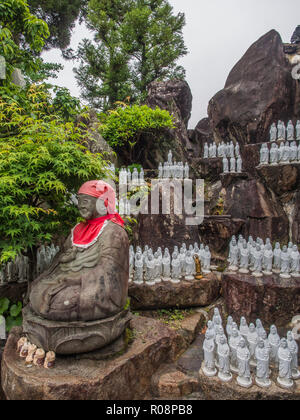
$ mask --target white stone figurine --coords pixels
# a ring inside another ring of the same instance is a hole
[[[291,276],[297,278],[299,278],[300,276],[300,253],[299,253],[297,245],[293,245],[292,251],[290,255],[291,267]]]
[[[280,277],[285,279],[289,279],[291,278],[290,273],[290,259],[288,251],[286,246],[284,246],[282,251],[281,254],[281,272]]]
[[[282,121],[278,121],[277,132],[278,130],[278,140],[285,140],[286,138],[286,129],[285,125]]]
[[[5,316],[0,315],[0,340],[6,340],[6,321],[4,317]]]
[[[222,382],[228,382],[232,380],[232,375],[230,371],[230,349],[227,343],[227,341],[225,335],[224,335],[220,337],[219,343],[217,347],[218,363],[219,370],[218,377]]]
[[[132,184],[134,185],[138,185],[139,183],[139,174],[137,170],[137,168],[134,168],[132,175]]]
[[[143,282],[143,259],[142,254],[138,253],[135,258],[135,264],[134,279],[134,283],[138,284],[142,284]]]
[[[231,157],[230,160],[230,172],[232,173],[236,173],[236,161],[235,157]]]
[[[269,366],[270,362],[269,352],[265,345],[264,340],[260,339],[256,348],[255,353],[255,357],[257,362],[256,375],[255,381],[258,386],[263,388],[267,388],[271,386],[271,382],[269,378],[270,374]]]
[[[273,254],[272,245],[270,244],[269,243],[266,247],[264,251],[263,258],[263,265],[264,269],[263,273],[266,275],[272,275],[273,258]]]
[[[263,254],[262,250],[260,245],[257,245],[255,250],[254,251],[253,256],[254,262],[253,271],[253,275],[256,277],[261,277],[263,276],[262,272]]]
[[[162,261],[160,257],[158,252],[157,251],[154,255],[155,269],[155,283],[161,283],[162,279]]]
[[[283,148],[281,159],[281,163],[286,164],[288,164],[290,161],[290,147],[288,142],[286,142]]]
[[[139,184],[142,185],[145,183],[144,172],[143,168],[141,168],[139,176]]]
[[[230,367],[232,372],[237,373],[238,373],[237,351],[239,343],[240,343],[241,337],[238,330],[235,328],[232,329],[232,334],[229,339],[230,353],[230,362],[231,360]]]
[[[277,380],[278,384],[282,387],[288,389],[292,388],[294,385],[294,383],[292,379],[292,362],[293,358],[291,353],[288,347],[288,344],[286,339],[282,339],[280,345],[278,352],[279,368],[279,372]]]
[[[221,317],[219,309],[217,307],[215,308],[214,309],[214,314],[212,320],[213,324],[215,327],[218,326],[222,326],[222,317]]]
[[[257,319],[256,322],[256,330],[260,339],[261,338],[264,336],[265,330],[262,323],[260,319]]]
[[[300,139],[300,122],[298,119],[296,126],[296,140],[299,141]]]
[[[278,335],[277,328],[274,324],[270,328],[270,333],[268,337],[268,339],[270,347],[270,359],[272,363],[277,364],[278,364],[278,352],[280,345],[280,336]]]
[[[195,268],[195,262],[193,256],[189,250],[186,254],[185,263],[185,280],[189,281],[194,280]]]
[[[296,162],[298,158],[298,149],[297,145],[295,141],[294,140],[291,144],[290,149],[290,162]]]
[[[287,332],[287,344],[292,356],[291,368],[292,372],[292,377],[295,381],[296,380],[300,379],[300,373],[298,367],[298,345],[294,338],[292,331]]]
[[[247,242],[245,241],[242,248],[240,250],[240,268],[239,272],[242,273],[246,274],[249,273],[249,265],[250,253],[248,247]]]
[[[257,346],[259,338],[259,337],[254,324],[252,322],[249,326],[249,330],[247,338],[247,341],[249,345],[250,357],[250,365],[255,366],[256,366],[255,354],[255,350]]]
[[[270,131],[270,141],[272,142],[277,140],[277,127],[275,123],[274,122],[271,126]]]
[[[214,341],[216,336],[216,335],[214,323],[210,320],[209,320],[207,324],[207,329],[206,334],[209,334],[209,337],[213,339]]]
[[[202,370],[205,376],[210,377],[214,377],[217,373],[217,371],[215,365],[215,346],[214,337],[212,337],[209,331],[207,331],[205,336],[204,345],[203,343],[204,358],[204,362],[202,366]]]
[[[232,326],[233,324],[233,320],[232,316],[228,316],[227,321],[226,328],[226,332],[228,337],[231,337],[233,331],[233,327]]]
[[[239,256],[239,248],[235,237],[233,237],[230,244],[229,259],[229,271],[236,271],[238,270]]]
[[[233,141],[231,141],[229,145],[229,157],[231,158],[235,157],[235,147],[233,143]]]
[[[242,173],[242,161],[241,156],[238,156],[237,159],[237,173]]]
[[[240,155],[240,148],[239,143],[236,143],[235,148],[235,156],[238,158]]]
[[[247,343],[247,339],[249,332],[249,328],[245,317],[241,317],[240,323],[240,327],[239,330],[240,334],[245,340]]]
[[[162,179],[163,177],[163,168],[162,163],[159,164],[158,173],[158,179]]]
[[[278,164],[279,156],[278,152],[278,148],[277,144],[273,143],[271,146],[270,153],[270,164],[272,165],[276,165]]]
[[[211,264],[211,254],[208,246],[205,247],[205,252],[203,256],[203,273],[208,274],[212,271],[210,270]]]
[[[228,159],[229,158],[225,157],[223,159],[223,173],[228,173],[229,171],[229,164]]]
[[[278,162],[281,163],[282,163],[283,156],[285,148],[285,146],[283,142],[280,145],[279,149],[278,150]]]
[[[295,140],[295,129],[292,121],[291,120],[288,122],[287,129],[287,139],[288,141],[292,141]]]
[[[279,274],[281,270],[281,249],[280,244],[278,241],[275,245],[275,248],[273,254],[273,272]]]
[[[250,352],[246,344],[246,341],[242,338],[239,343],[237,351],[238,371],[239,369],[237,380],[237,382],[241,387],[248,388],[252,386],[252,380],[250,370]]]
[[[217,147],[215,141],[212,145],[211,154],[211,158],[216,158],[217,156]]]
[[[162,262],[163,274],[162,272],[163,277],[163,281],[170,281],[171,279],[171,258],[168,249],[165,249],[164,257],[163,258]]]
[[[180,283],[181,273],[181,269],[180,262],[177,251],[174,255],[173,253],[172,264],[172,275],[171,282],[175,284]]]
[[[169,165],[172,165],[173,155],[172,156],[172,152],[173,151],[169,150],[168,157],[168,161]]]
[[[207,159],[209,156],[209,148],[207,143],[205,143],[204,146],[204,159]]]
[[[148,255],[146,267],[145,279],[147,284],[151,286],[156,284],[155,283],[156,271],[154,258],[151,253],[150,255]]]
[[[184,175],[185,179],[189,179],[189,171],[190,169],[188,163],[186,163],[184,169]]]
[[[260,165],[268,165],[269,163],[269,150],[267,144],[264,143],[261,147],[260,152]]]

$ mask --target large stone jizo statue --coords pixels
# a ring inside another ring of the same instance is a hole
[[[62,250],[56,257],[48,270],[42,274],[33,282],[30,293],[30,303],[24,310],[24,319],[23,328],[29,339],[33,343],[47,351],[53,351],[59,354],[76,354],[101,349],[114,341],[122,335],[129,320],[128,312],[124,309],[127,299],[129,271],[129,243],[122,218],[115,212],[115,192],[110,185],[102,181],[91,181],[84,184],[80,189],[78,195],[78,207],[81,215],[85,220],[74,227],[66,241]]]

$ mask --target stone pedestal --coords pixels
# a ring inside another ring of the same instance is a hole
[[[128,310],[123,311],[112,317],[92,322],[59,322],[46,320],[34,314],[28,306],[23,311],[23,331],[28,337],[29,341],[38,347],[42,348],[46,351],[53,351],[57,354],[67,355],[72,354],[77,354],[89,352],[100,349],[113,342],[123,334],[130,320],[131,316]]]
[[[221,283],[218,278],[218,273],[213,273],[206,275],[200,280],[196,280],[188,281],[182,280],[177,284],[169,282],[164,282],[150,286],[146,283],[139,285],[132,283],[129,287],[129,295],[131,299],[131,308],[134,310],[143,310],[177,308],[181,308],[207,306],[211,304],[219,297],[220,293]]]
[[[134,317],[130,323],[131,339],[126,350],[106,360],[97,360],[98,351],[78,356],[58,356],[54,368],[50,370],[34,366],[27,368],[24,361],[16,352],[17,341],[22,334],[22,328],[14,328],[9,336],[4,352],[2,362],[2,384],[7,400],[129,400],[144,399],[149,392],[152,374],[164,363],[172,361],[176,356],[178,350],[178,334],[160,322],[153,319],[138,317]]]
[[[287,279],[283,279],[277,274],[257,278],[250,274],[242,274],[225,272],[223,276],[222,288],[228,314],[234,316],[237,314],[245,316],[249,322],[254,321],[258,318],[262,320],[265,325],[277,324],[278,327],[286,325],[295,315],[300,313],[300,279],[295,278]]]

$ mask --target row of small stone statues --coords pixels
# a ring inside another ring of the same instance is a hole
[[[272,273],[280,274],[282,278],[288,279],[292,277],[300,278],[300,254],[298,250],[298,246],[291,242],[286,246],[281,247],[279,242],[276,243],[274,249],[269,238],[266,239],[266,243],[259,237],[255,242],[251,235],[248,240],[248,243],[240,234],[238,241],[235,235],[232,238],[229,247],[229,271],[238,271],[245,274],[249,273],[249,269],[255,277],[261,277],[264,275],[272,275]]]
[[[27,282],[29,278],[29,272],[30,268],[29,263],[29,257],[22,255],[16,257],[15,262],[11,261],[3,266],[0,272],[0,284],[15,282]],[[53,243],[51,246],[42,246],[38,249],[37,256],[37,275],[41,274],[44,271],[49,267],[57,253],[60,251],[59,247],[55,247]]]
[[[237,159],[234,157],[233,157],[229,159],[226,157],[223,158],[223,173],[232,173],[242,173],[243,169],[242,170],[242,165],[243,165],[241,156],[240,155]]]
[[[35,345],[30,343],[26,337],[21,337],[17,344],[17,352],[22,359],[25,360],[25,363],[28,368],[35,366],[39,367],[43,367],[47,369],[52,369],[55,365],[56,355],[52,350],[46,353],[43,349],[39,348]]]
[[[218,378],[224,382],[230,382],[233,378],[232,372],[237,374],[237,382],[241,387],[250,388],[253,384],[251,368],[255,369],[255,381],[258,386],[264,388],[269,388],[272,384],[270,377],[270,367],[278,372],[277,382],[280,387],[291,389],[294,385],[294,380],[300,379],[300,373],[298,369],[298,346],[291,331],[287,332],[287,338],[280,338],[277,329],[275,325],[271,326],[269,335],[268,336],[260,320],[256,320],[256,327],[253,323],[248,326],[246,319],[242,316],[239,328],[232,317],[228,317],[225,334],[219,310],[215,307],[213,319],[208,323],[203,346],[204,354],[204,361],[202,367],[202,371],[206,376],[211,377],[216,376],[218,367]]]
[[[284,164],[300,162],[300,143],[297,147],[297,143],[294,141],[290,143],[288,141],[284,142],[286,143],[282,142],[279,147],[275,142],[271,146],[270,150],[268,146],[265,142],[261,147],[260,152],[260,165],[273,165]]]
[[[180,249],[176,245],[171,256],[169,249],[165,248],[163,253],[161,247],[153,254],[153,250],[146,245],[143,252],[141,247],[137,247],[135,253],[133,246],[130,246],[129,256],[130,276],[130,280],[137,284],[141,284],[145,281],[147,285],[154,285],[163,281],[169,281],[176,284],[182,279],[193,281],[196,273],[195,256],[198,256],[202,266],[203,273],[210,273],[211,263],[211,254],[208,246],[195,244],[188,247],[183,243]]]
[[[121,168],[120,172],[119,173],[119,184],[122,185],[130,184],[137,185],[143,185],[145,182],[144,175],[144,171],[142,167],[138,172],[137,168],[133,168],[133,171],[131,172],[130,168]]]
[[[223,140],[218,146],[215,142],[211,143],[210,145],[206,142],[204,145],[204,152],[203,159],[220,157],[225,158],[234,158],[234,157],[238,158],[240,155],[240,148],[239,143],[236,143],[236,145],[234,145],[233,141],[225,143]]]
[[[270,130],[270,140],[271,142],[276,141],[286,140],[291,141],[296,140],[300,140],[300,121],[298,120],[295,127],[291,120],[288,122],[287,127],[283,121],[279,120],[277,124],[275,123],[272,124]]]
[[[183,164],[183,162],[179,162],[173,161],[173,155],[171,150],[169,150],[168,155],[168,161],[163,164],[159,162],[158,173],[158,179],[167,179],[171,178],[178,179],[189,179],[189,173],[190,169],[188,163]]]

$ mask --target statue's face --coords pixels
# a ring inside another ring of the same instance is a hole
[[[107,208],[106,208],[103,200],[98,199],[98,198],[83,194],[79,194],[78,199],[78,207],[80,214],[84,219],[89,220],[99,217],[107,215]]]

